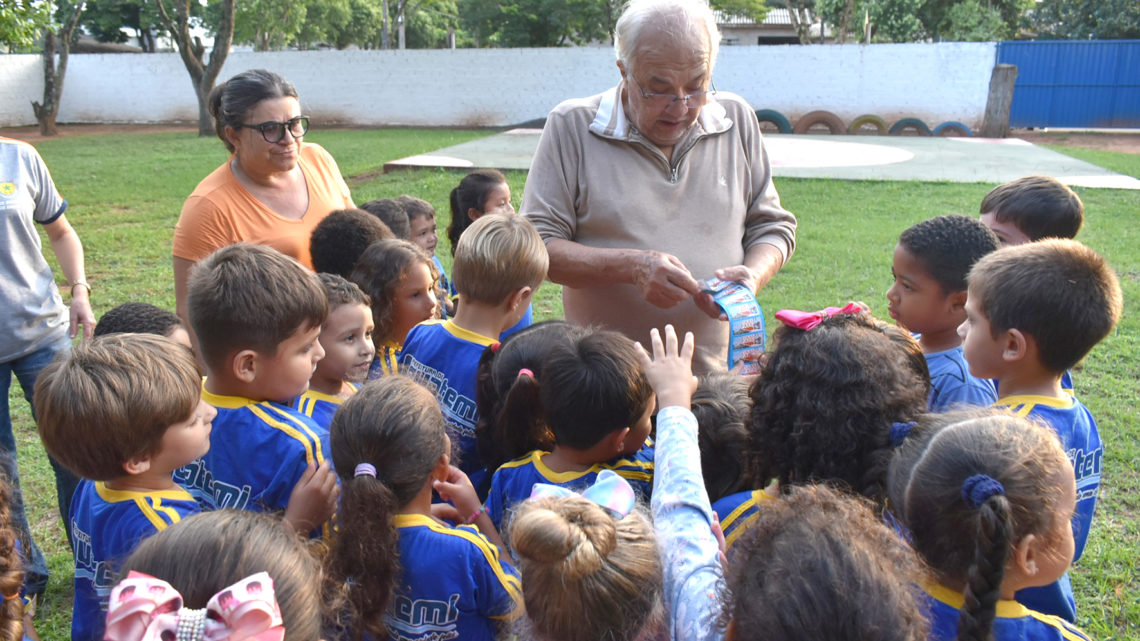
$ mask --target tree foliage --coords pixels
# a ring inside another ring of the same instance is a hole
[[[1025,12],[1033,4],[1033,0],[855,0],[850,23],[851,32],[859,32],[865,15],[872,24],[873,42],[952,41],[988,41],[1010,38],[1015,34]],[[817,13],[830,25],[837,26],[844,23],[842,13],[849,4],[848,0],[816,0]]]
[[[461,24],[469,31],[477,46],[520,47],[545,47],[587,43],[594,41],[608,41],[620,12],[620,3],[616,0],[516,0],[505,2],[490,0],[467,0],[460,5]]]
[[[1039,37],[1049,39],[1125,39],[1140,38],[1140,4],[1135,0],[1042,0],[1028,16],[1028,24]]]
[[[32,48],[43,30],[52,24],[52,5],[48,2],[37,2],[30,0],[0,0],[0,46],[9,51],[23,51]]]
[[[100,42],[125,43],[129,38],[128,33],[123,31],[124,28],[134,32],[141,48],[145,51],[151,53],[155,52],[157,39],[166,33],[156,6],[153,2],[147,2],[143,0],[99,0],[89,4],[84,14],[82,24],[85,30]]]

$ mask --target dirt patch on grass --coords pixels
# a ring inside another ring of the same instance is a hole
[[[1140,132],[1117,133],[1053,131],[1019,131],[1012,132],[1011,136],[1036,144],[1049,145],[1062,145],[1097,150],[1136,154],[1140,154]]]
[[[155,133],[176,132],[197,133],[197,126],[189,124],[149,124],[145,125],[129,124],[68,124],[58,126],[59,135],[54,137],[46,137],[41,135],[38,126],[0,128],[0,136],[6,137],[32,143],[55,138],[62,138],[80,135],[117,134],[130,133]]]

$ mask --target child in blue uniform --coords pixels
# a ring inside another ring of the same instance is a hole
[[[372,317],[375,323],[374,337],[376,355],[368,374],[369,380],[397,373],[401,350],[410,330],[419,323],[438,317],[438,302],[436,296],[434,264],[423,250],[406,240],[390,239],[370,245],[362,255],[350,277],[371,300]]]
[[[252,596],[272,594],[284,629],[284,641],[318,641],[322,636],[321,566],[303,540],[279,519],[247,511],[221,510],[192,516],[143,542],[126,561],[116,580],[120,581],[134,571],[165,582],[182,597],[182,609],[204,609],[214,597],[223,611],[233,605],[238,612],[246,612],[238,621],[252,626],[243,630],[246,639],[281,639],[281,630],[264,630],[272,625],[248,604]],[[144,624],[149,639],[179,639],[186,630],[180,630],[178,635],[162,630],[160,621],[171,613],[153,616],[143,610],[136,613],[135,627],[109,625],[109,634],[112,628],[134,635],[107,636],[110,641],[137,641]],[[235,638],[211,632],[220,622],[210,612],[205,638]],[[257,592],[248,580],[261,573],[267,574],[271,584],[261,583]],[[248,588],[246,597],[234,588],[243,584]],[[128,599],[116,601],[130,610],[133,604]],[[232,618],[227,625],[233,631]],[[121,597],[126,588],[117,591]],[[192,632],[185,638],[194,638]]]
[[[886,294],[891,318],[911,332],[919,335],[919,341],[927,359],[931,384],[929,407],[930,411],[943,411],[957,405],[987,406],[997,399],[992,381],[971,374],[962,353],[961,340],[955,328],[965,320],[964,306],[967,298],[966,277],[971,267],[977,260],[998,248],[998,238],[982,223],[964,216],[941,216],[918,223],[903,232],[894,250],[891,271],[894,281]]]
[[[450,193],[451,220],[447,229],[453,260],[461,236],[474,221],[487,214],[515,214],[511,199],[510,187],[504,175],[495,169],[479,169],[468,173]],[[533,323],[533,309],[528,299],[523,315],[515,323],[497,335],[501,340]],[[454,310],[460,303],[460,292],[452,279],[449,291],[444,293],[451,299],[452,306],[450,315],[454,315]],[[447,276],[441,271],[445,281]]]
[[[288,405],[307,390],[310,377],[325,352],[318,339],[329,305],[319,278],[294,260],[268,247],[241,243],[218,250],[194,267],[188,282],[189,315],[207,371],[202,398],[217,409],[209,453],[176,471],[176,477],[204,506],[274,512],[284,510],[284,518],[300,532],[318,534],[335,510],[338,487],[326,455],[328,432]]]
[[[553,436],[545,425],[530,421],[520,429],[530,430],[519,434],[515,416],[532,416],[541,411],[537,395],[528,389],[531,382],[542,379],[544,375],[543,365],[553,348],[571,341],[586,334],[588,329],[563,321],[544,321],[530,326],[485,349],[478,364],[477,377],[478,386],[476,396],[478,415],[476,434],[478,454],[485,469],[496,470],[503,464],[537,450],[549,451],[554,445]],[[530,377],[519,377],[520,370],[531,371]]]
[[[651,430],[651,414],[654,407],[654,396],[642,369],[634,343],[615,331],[595,331],[576,337],[554,346],[544,362],[540,381],[531,371],[519,371],[513,392],[504,404],[502,415],[510,419],[499,428],[505,435],[523,439],[545,425],[553,435],[554,446],[550,451],[536,450],[500,466],[493,476],[486,504],[487,510],[496,526],[502,524],[511,507],[530,496],[534,483],[546,483],[579,489],[593,482],[600,471],[609,469],[624,477],[642,497],[649,498],[652,489],[653,449],[644,444]],[[515,403],[537,411],[514,412]]]
[[[720,499],[714,504],[730,549],[768,502],[793,485],[815,482],[828,482],[864,496],[882,507],[885,466],[891,450],[891,424],[912,420],[925,410],[926,388],[904,350],[880,330],[880,323],[868,313],[832,315],[809,329],[784,324],[775,331],[768,363],[751,388],[752,411],[748,420],[751,475],[755,488]],[[774,478],[776,484],[765,489]]]
[[[1002,396],[995,405],[1051,426],[1071,462],[1077,485],[1077,505],[1072,527],[1076,542],[1073,563],[1080,559],[1091,527],[1101,476],[1101,467],[1104,451],[1095,421],[1082,403],[1063,389],[1062,376],[1113,330],[1122,310],[1121,288],[1112,269],[1100,256],[1077,241],[1052,239],[1002,249],[981,260],[970,273],[967,318],[959,329],[972,374],[996,379]],[[1075,604],[1067,574],[1057,583],[1018,594],[1018,601],[1033,609],[1075,621]]]
[[[1077,502],[1077,489],[1065,451],[1048,428],[996,410],[975,409],[966,411],[927,415],[903,442],[891,461],[889,473],[889,497],[892,511],[910,531],[912,545],[934,571],[934,582],[924,585],[932,641],[967,639],[1077,641],[1088,637],[1060,617],[1034,611],[1014,600],[1014,595],[1024,588],[1050,585],[1064,575],[1076,548],[1071,523]]]
[[[293,402],[293,407],[312,419],[320,426],[327,429],[336,410],[345,399],[355,393],[367,377],[375,352],[372,336],[373,324],[369,298],[354,284],[335,274],[321,273],[319,277],[326,291],[329,307],[329,314],[322,326],[319,341],[326,355],[318,362],[306,391]]]
[[[75,565],[74,582],[75,589],[71,639],[102,640],[105,613],[115,571],[141,540],[200,510],[192,496],[172,480],[172,471],[204,454],[210,447],[211,422],[217,411],[201,400],[201,381],[193,357],[187,348],[157,335],[128,333],[105,336],[79,344],[69,355],[47,367],[36,382],[35,401],[40,434],[48,453],[82,479],[71,502],[69,523],[72,535]]]
[[[331,429],[332,455],[344,489],[339,527],[327,563],[331,582],[342,583],[347,603],[336,626],[374,638],[413,641],[435,639],[494,640],[498,622],[521,614],[520,583],[515,568],[498,556],[501,542],[466,475],[450,464],[450,444],[444,419],[431,393],[405,376],[395,375],[370,383],[344,404],[334,417]],[[451,502],[450,517],[462,524],[453,526],[434,517],[437,507],[431,505],[433,491]]]
[[[512,214],[487,214],[471,225],[459,241],[453,265],[453,279],[462,299],[454,317],[445,321],[428,321],[417,326],[409,333],[400,358],[400,371],[419,381],[434,392],[447,421],[457,463],[483,495],[490,480],[477,455],[475,429],[478,419],[476,400],[476,371],[484,349],[497,342],[501,333],[519,320],[547,273],[548,257],[544,243],[528,220]]]

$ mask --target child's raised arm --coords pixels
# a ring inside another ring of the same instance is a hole
[[[638,353],[646,375],[657,396],[659,408],[674,406],[689,408],[692,395],[697,390],[698,380],[692,373],[691,363],[694,350],[694,338],[692,332],[686,332],[683,345],[678,346],[678,338],[672,325],[666,325],[664,343],[657,328],[651,329],[651,341],[652,357],[638,341]]]
[[[340,489],[336,474],[332,470],[331,459],[327,459],[318,466],[311,463],[302,474],[290,495],[283,519],[300,534],[305,537],[331,519],[336,510]]]
[[[434,481],[433,487],[440,497],[451,502],[454,507],[457,523],[475,525],[486,538],[501,551],[505,549],[501,538],[490,517],[479,500],[476,492],[471,482],[466,474],[456,466],[452,465],[447,479]],[[433,514],[438,515],[433,504]]]

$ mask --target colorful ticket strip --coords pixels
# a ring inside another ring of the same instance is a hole
[[[728,354],[728,366],[730,370],[739,366],[737,373],[741,375],[756,375],[760,373],[760,356],[764,353],[766,336],[763,312],[761,307],[750,290],[739,283],[712,278],[701,282],[702,291],[711,294],[717,304],[728,317],[730,326],[730,338]]]

